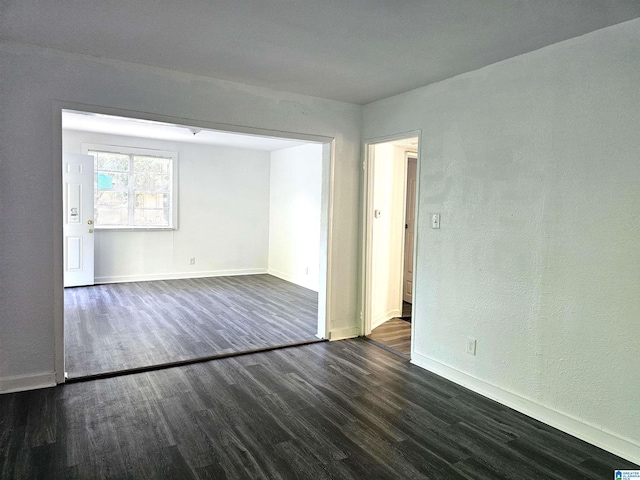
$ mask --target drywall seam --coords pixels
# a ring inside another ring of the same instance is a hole
[[[530,417],[635,463],[640,465],[640,446],[628,440],[610,433],[522,397],[448,366],[419,353],[413,350],[410,362],[416,365],[481,395],[491,399]]]

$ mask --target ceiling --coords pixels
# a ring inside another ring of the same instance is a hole
[[[127,2],[116,0],[85,1],[75,0],[3,0],[0,4],[0,41],[17,42],[149,65],[286,91],[360,104],[364,104],[444,79],[607,26],[640,17],[640,0],[138,0]]]
[[[62,129],[144,138],[148,138],[168,141],[223,146],[265,151],[274,151],[304,144],[309,142],[280,138],[226,132],[145,120],[82,112],[63,110],[62,115]]]

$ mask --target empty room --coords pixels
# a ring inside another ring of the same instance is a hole
[[[69,380],[246,352],[318,341],[318,307],[322,169],[322,145],[280,138],[249,136],[83,112],[63,111],[62,115],[63,183],[63,233],[65,276],[65,369]],[[85,182],[74,169],[84,168]]]
[[[0,478],[297,478],[560,479],[640,478],[640,368],[636,357],[640,333],[640,161],[640,3],[634,0],[427,0],[418,2],[275,0],[89,2],[21,0],[0,4]],[[131,122],[122,130],[88,129],[87,123],[115,117]],[[316,150],[315,174],[294,168],[306,147]],[[377,163],[376,148],[394,150],[404,141],[396,163]],[[390,346],[371,337],[390,320],[404,331],[390,331]],[[252,144],[208,143],[207,137],[250,136]],[[142,127],[168,128],[160,135],[133,133]],[[83,117],[74,126],[65,115],[71,111]],[[414,199],[407,184],[415,167]],[[257,146],[261,142],[286,142],[276,147]],[[304,334],[288,336],[304,323]]]

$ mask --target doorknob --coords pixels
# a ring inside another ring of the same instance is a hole
[[[89,225],[92,225],[93,223],[93,219],[92,221],[91,219],[87,221],[88,226]]]
[[[88,231],[88,233],[93,233],[93,229],[91,228],[89,228]]]

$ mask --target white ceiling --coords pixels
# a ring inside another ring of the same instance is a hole
[[[225,146],[265,151],[273,151],[304,144],[309,142],[287,139],[218,131],[158,122],[82,112],[62,111],[62,129],[154,139],[190,143]]]
[[[598,29],[640,16],[640,0],[181,0],[89,1],[67,0],[1,0],[0,5],[0,41],[18,42],[139,63],[303,94],[363,104],[437,81]]]
[[[395,140],[390,142],[392,145],[410,150],[417,150],[419,141],[419,137],[410,137],[412,138],[407,138]]]

